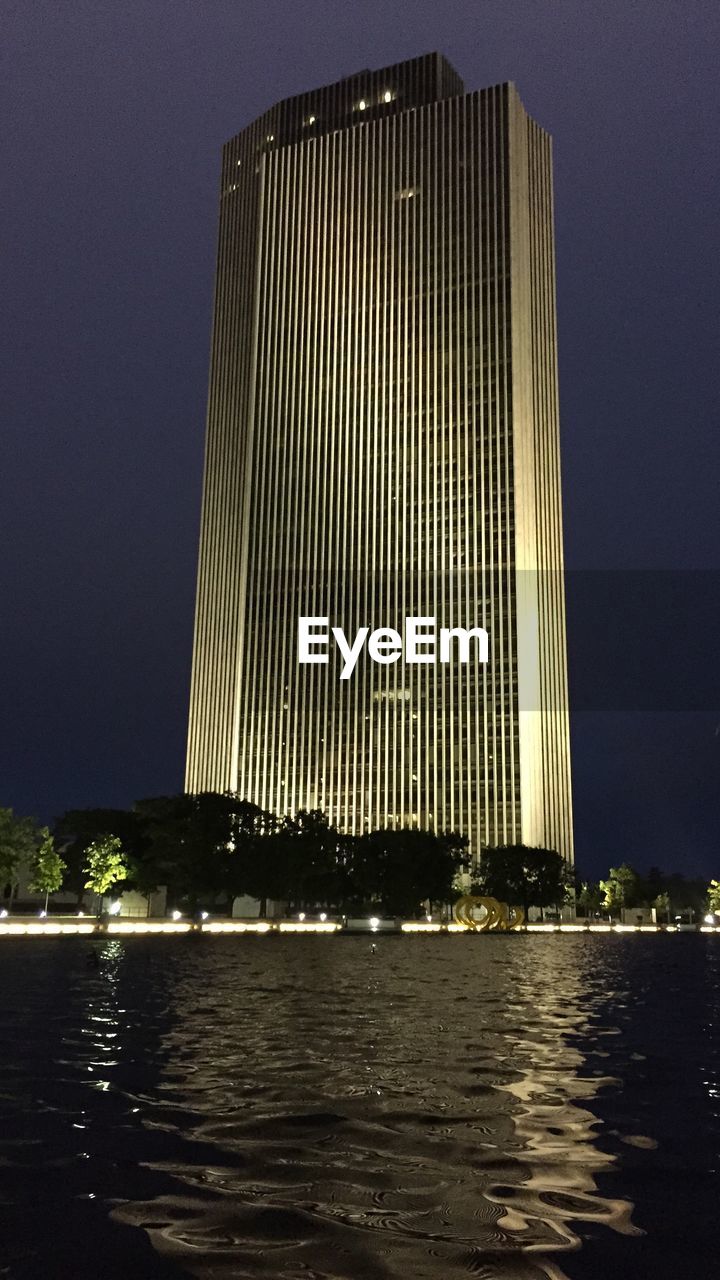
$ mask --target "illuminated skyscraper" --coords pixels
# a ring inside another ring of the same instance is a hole
[[[226,145],[224,154],[186,786],[190,791],[231,789],[278,814],[318,806],[343,830],[410,824],[465,831],[476,856],[482,845],[517,842],[550,846],[572,859],[572,838],[557,391],[551,148],[549,137],[528,117],[512,84],[466,94],[458,75],[436,53],[379,71],[368,71],[276,105]],[[485,626],[490,639],[487,665],[359,661],[351,679],[341,681],[333,644],[328,665],[298,663],[298,617],[324,617],[351,637],[359,626],[402,628],[406,617],[435,618],[435,628]]]

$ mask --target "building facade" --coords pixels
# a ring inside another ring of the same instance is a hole
[[[465,831],[476,857],[483,846],[521,842],[554,848],[573,860],[557,385],[551,144],[508,83],[469,94],[448,62],[434,54],[379,71],[368,71],[276,105],[224,147],[186,783],[188,791],[229,789],[278,814],[317,807],[348,832],[406,824]],[[488,662],[372,661],[365,648],[349,680],[339,679],[342,659],[331,641],[326,664],[298,662],[299,617],[324,618],[352,638],[359,627],[403,629],[406,617],[433,619],[425,628],[485,627],[489,640]]]

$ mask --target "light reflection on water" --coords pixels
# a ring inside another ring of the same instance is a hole
[[[606,997],[593,989],[581,972],[564,970],[561,985],[554,971],[552,952],[539,955],[530,984],[527,979],[510,1005],[520,1018],[527,1001],[537,1012],[537,1022],[529,1036],[517,1036],[514,1044],[515,1064],[522,1073],[519,1079],[496,1085],[519,1103],[512,1116],[518,1144],[515,1159],[524,1172],[518,1184],[487,1187],[485,1195],[506,1210],[498,1223],[519,1246],[532,1254],[580,1248],[582,1222],[600,1223],[622,1235],[643,1235],[632,1221],[632,1204],[626,1198],[601,1196],[595,1175],[612,1170],[618,1158],[594,1143],[602,1124],[587,1106],[602,1090],[621,1089],[622,1080],[612,1075],[588,1074],[586,1057],[576,1046],[580,1040],[587,1046],[601,1043],[600,1037],[617,1035],[617,1027],[593,1028],[593,1019]],[[628,1134],[629,1140],[652,1149],[653,1140]],[[555,1277],[565,1275],[558,1266],[545,1263],[544,1272]],[[600,1058],[607,1052],[597,1046],[594,1057]]]
[[[366,939],[135,938],[88,944],[68,939],[4,942],[0,1083],[3,1123],[0,1158],[12,1177],[19,1206],[10,1222],[10,1276],[55,1275],[143,1275],[414,1280],[465,1275],[549,1278],[678,1274],[653,1201],[642,1202],[645,1185],[662,1199],[676,1170],[675,1129],[681,1124],[703,1166],[717,1155],[717,1020],[719,981],[715,939],[572,937],[383,939],[374,955]],[[29,1229],[38,1200],[43,1204],[44,1234]],[[678,993],[684,1000],[680,1032],[675,1015]],[[692,1275],[715,1275],[700,1268],[701,1240]]]

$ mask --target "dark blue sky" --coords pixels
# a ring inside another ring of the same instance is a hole
[[[3,120],[2,295],[6,328],[0,364],[0,521],[2,525],[0,802],[47,819],[73,805],[117,805],[182,786],[221,144],[275,101],[352,73],[439,49],[473,89],[512,78],[530,112],[555,138],[561,396],[567,562],[572,569],[609,571],[569,578],[569,608],[577,857],[588,874],[622,859],[720,875],[720,702],[716,669],[720,630],[720,433],[718,419],[718,9],[714,3],[553,0],[448,0],[444,3],[200,0],[5,0],[0,75]],[[646,680],[642,698],[634,698],[633,672]],[[628,575],[627,570],[671,570],[670,576]]]

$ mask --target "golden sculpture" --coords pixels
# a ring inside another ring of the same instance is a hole
[[[505,932],[521,928],[526,919],[523,910],[498,901],[489,896],[464,895],[454,905],[453,911],[455,922],[463,927],[473,931],[488,931]],[[479,909],[485,913],[479,920],[475,918],[474,912]]]

